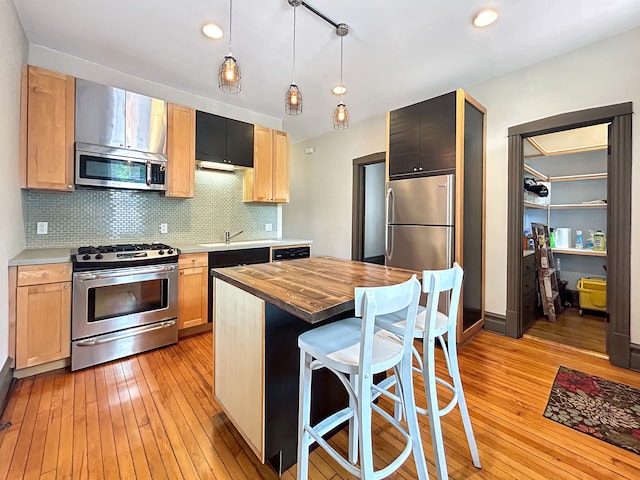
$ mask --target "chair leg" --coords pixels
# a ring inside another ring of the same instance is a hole
[[[308,476],[309,451],[311,443],[311,437],[304,427],[310,426],[311,392],[311,387],[312,371],[310,365],[313,358],[301,349],[300,356],[299,404],[298,439],[297,466],[297,480],[306,480]]]
[[[412,372],[413,374],[412,358],[411,356],[400,366],[400,379],[396,385],[396,389],[401,391],[404,402],[404,410],[409,431],[412,441],[412,449],[419,480],[428,480],[428,476],[426,460],[424,454],[415,404],[415,396]]]
[[[481,465],[477,447],[465,398],[458,365],[457,354],[455,347],[451,347],[452,354],[450,360],[451,374],[458,399],[458,406],[459,406],[464,428],[468,443],[474,466],[481,469]]]
[[[366,479],[372,479],[374,475],[371,429],[372,419],[372,410],[371,406],[372,402],[372,377],[369,373],[361,376],[358,380],[358,389],[357,412],[359,428],[358,431],[360,443],[360,468],[361,478]]]
[[[428,413],[432,442],[434,453],[437,477],[440,480],[448,479],[447,466],[440,420],[438,400],[437,397],[434,354],[435,342],[435,338],[431,338],[426,342],[423,363],[423,375],[428,407]]]
[[[358,416],[356,415],[357,409],[357,401],[351,394],[349,397],[349,406],[353,413],[353,415],[349,421],[348,430],[349,434],[348,447],[349,448],[348,455],[350,462],[355,465],[358,459],[358,453],[359,443],[358,445],[359,427]],[[349,381],[357,399],[359,398],[358,387],[358,375],[350,375]]]

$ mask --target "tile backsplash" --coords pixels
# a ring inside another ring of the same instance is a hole
[[[165,198],[163,194],[145,191],[80,188],[70,194],[23,190],[23,208],[27,248],[66,247],[134,242],[192,243],[218,242],[224,240],[224,231],[243,231],[237,240],[269,239],[277,237],[277,205],[242,203],[242,172],[231,173],[197,169],[195,176],[195,197],[187,199]],[[38,222],[48,222],[48,234],[39,236],[36,232]],[[160,234],[160,223],[168,223],[168,233]],[[273,231],[264,231],[267,223],[273,224]]]

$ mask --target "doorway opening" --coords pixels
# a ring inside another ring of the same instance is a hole
[[[514,338],[520,338],[524,332],[522,288],[524,268],[523,245],[523,230],[524,204],[523,200],[524,152],[523,142],[527,138],[577,128],[608,123],[607,176],[607,273],[606,292],[607,300],[606,313],[607,327],[606,350],[613,365],[631,368],[630,317],[630,251],[631,229],[632,113],[632,103],[628,103],[613,105],[557,115],[509,128],[508,199],[507,264],[507,309],[503,333]]]
[[[354,260],[385,265],[385,183],[386,177],[385,164],[386,156],[384,152],[380,152],[358,158],[353,160],[353,203],[352,226],[352,259]]]
[[[525,267],[522,284],[523,334],[593,352],[606,357],[606,279],[607,257],[606,241],[607,225],[607,203],[608,123],[596,125],[525,138],[523,142],[524,176],[523,263]],[[547,244],[550,250],[543,256],[540,249],[532,249],[542,225],[546,225]],[[550,259],[553,272],[536,264]]]

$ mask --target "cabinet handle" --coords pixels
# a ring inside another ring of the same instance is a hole
[[[69,289],[70,287],[70,285],[69,284],[65,284],[63,288],[65,289]]]
[[[73,189],[73,185],[69,184],[67,186],[68,189]]]
[[[42,275],[43,277],[47,277],[48,276],[48,272],[43,272]]]
[[[417,169],[415,166],[413,169],[414,172],[418,170]]]
[[[168,196],[172,196],[172,192],[168,192],[167,194]]]
[[[421,167],[419,167],[419,171],[422,171],[424,169]]]

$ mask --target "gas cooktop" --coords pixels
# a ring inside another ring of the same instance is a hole
[[[85,269],[126,267],[140,265],[145,265],[177,262],[179,250],[163,243],[141,243],[139,244],[121,244],[97,246],[83,246],[78,248],[76,253],[72,255],[75,270]]]

